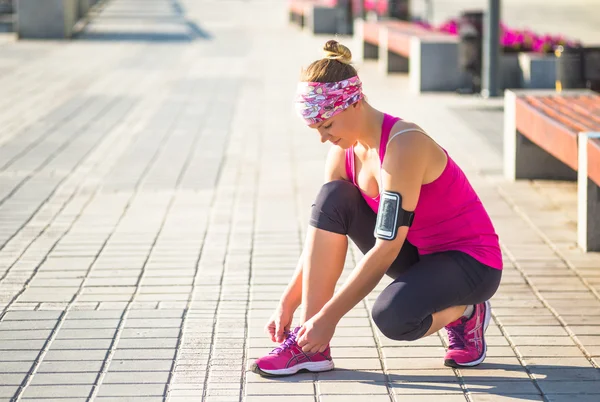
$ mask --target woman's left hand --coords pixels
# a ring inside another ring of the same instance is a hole
[[[298,334],[298,344],[305,353],[312,353],[323,352],[328,346],[334,334],[336,325],[335,322],[317,314],[304,323]]]

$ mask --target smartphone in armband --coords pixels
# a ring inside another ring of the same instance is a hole
[[[401,206],[402,198],[400,194],[392,191],[385,191],[381,194],[374,234],[376,238],[387,240],[393,240],[397,237],[398,228],[402,226],[411,226],[414,218],[414,212],[410,212],[403,210]]]

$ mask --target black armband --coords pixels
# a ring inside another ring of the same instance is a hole
[[[393,240],[397,237],[398,228],[405,226],[409,227],[412,225],[414,218],[414,212],[406,211],[402,209],[402,198],[399,193],[388,191],[383,191],[380,198],[379,210],[378,211],[374,234],[375,238],[386,240]]]

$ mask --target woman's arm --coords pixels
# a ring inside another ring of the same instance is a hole
[[[414,211],[417,204],[421,187],[429,159],[430,140],[420,133],[407,132],[397,138],[389,144],[382,168],[381,183],[382,189],[381,193],[392,192],[399,194],[401,198],[401,207],[406,211]],[[377,238],[374,247],[363,257],[338,293],[323,308],[323,314],[338,320],[373,290],[397,256],[405,240],[409,230],[408,226],[401,226],[394,240],[384,240]],[[384,213],[380,208],[378,217]]]

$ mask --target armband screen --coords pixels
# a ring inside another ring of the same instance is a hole
[[[402,226],[411,226],[414,218],[414,212],[409,212],[402,209],[402,198],[399,193],[388,191],[384,191],[381,195],[374,236],[377,238],[387,240],[393,240],[397,237],[398,228]]]

